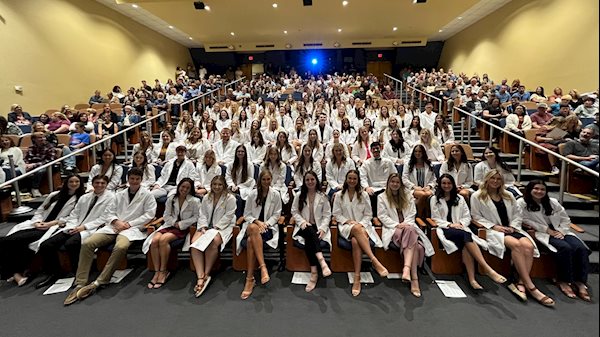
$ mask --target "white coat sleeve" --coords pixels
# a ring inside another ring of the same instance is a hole
[[[157,206],[155,198],[148,192],[145,197],[143,208],[144,213],[140,216],[133,220],[129,221],[130,227],[136,227],[142,229],[144,225],[153,219],[155,215],[156,211],[156,206]]]
[[[496,224],[486,219],[486,215],[484,214],[484,210],[485,206],[482,202],[478,197],[478,193],[474,193],[471,197],[471,214],[473,219],[486,228],[489,229],[496,225]]]
[[[230,226],[235,222],[236,202],[236,198],[228,198],[225,204],[225,213],[217,222],[213,223],[214,227],[219,230],[223,230]]]
[[[441,228],[448,228],[450,224],[451,223],[447,221],[447,214],[443,214],[442,212],[442,208],[438,203],[438,197],[434,196],[430,198],[431,219],[435,221],[436,225]],[[441,202],[446,202],[442,200]]]
[[[185,219],[183,219],[179,222],[179,226],[181,230],[184,230],[188,228],[193,224],[197,222],[199,213],[198,201],[194,200],[197,198],[193,198],[188,207],[192,207],[192,213],[190,217]]]

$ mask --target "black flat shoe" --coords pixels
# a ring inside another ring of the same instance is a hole
[[[48,276],[40,282],[35,285],[35,288],[38,289],[46,287],[51,285],[55,283],[58,279],[58,277],[54,275],[50,275]]]

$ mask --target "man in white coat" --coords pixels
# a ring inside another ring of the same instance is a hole
[[[100,286],[108,284],[118,264],[126,255],[131,242],[146,239],[146,233],[142,232],[144,225],[154,217],[156,210],[156,201],[149,191],[141,185],[143,173],[139,168],[133,168],[128,173],[129,188],[116,192],[115,201],[106,211],[104,218],[105,226],[101,228],[89,238],[82,243],[79,262],[76,275],[76,287],[66,298],[64,304],[68,305],[91,296]],[[96,280],[88,284],[89,273],[96,249],[110,244],[114,242],[114,247],[109,259],[102,272]]]
[[[188,177],[195,181],[199,181],[194,163],[190,160],[186,158],[186,147],[180,144],[176,149],[176,157],[167,162],[161,172],[161,176],[157,180],[151,190],[151,194],[156,199],[175,193],[177,185],[183,178]]]
[[[324,147],[331,141],[332,137],[333,128],[327,123],[327,115],[324,113],[320,113],[318,119],[318,123],[315,127],[319,139],[321,143]]]
[[[372,157],[366,160],[360,168],[361,185],[370,196],[373,215],[375,218],[377,215],[377,196],[383,192],[384,192],[389,175],[397,172],[394,162],[390,159],[381,157],[381,146],[379,142],[373,142],[370,146]]]
[[[221,139],[214,144],[214,149],[217,161],[219,165],[227,166],[228,164],[233,163],[235,154],[235,150],[239,144],[237,142],[230,139],[231,133],[230,129],[228,127],[224,127],[221,131]]]

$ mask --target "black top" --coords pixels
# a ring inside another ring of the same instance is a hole
[[[59,197],[59,198],[54,206],[44,221],[44,222],[48,222],[56,220],[56,218],[61,210],[62,210],[66,203],[72,196],[67,194],[66,193],[63,197]]]
[[[446,219],[448,222],[452,223],[452,207],[454,203],[452,200],[446,200],[447,208],[448,206],[448,211]]]
[[[501,221],[501,225],[505,227],[509,227],[510,223],[508,215],[506,206],[502,198],[500,201],[494,201],[492,198],[492,201],[494,204],[500,217]]]
[[[167,185],[175,186],[177,184],[176,180],[181,166],[182,166],[183,162],[179,163],[179,165],[177,160],[175,160],[173,166],[172,171],[167,182]]]
[[[264,223],[265,211],[265,207],[264,202],[262,206],[261,205],[261,209],[258,219],[259,221],[263,221]]]

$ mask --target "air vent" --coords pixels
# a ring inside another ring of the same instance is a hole
[[[224,49],[228,49],[228,46],[209,46],[209,49],[213,49],[217,50]]]
[[[373,43],[369,42],[352,42],[352,45],[356,45],[360,46],[365,45],[370,45]]]
[[[274,44],[266,44],[264,45],[257,45],[254,47],[259,48],[271,48],[275,47]]]
[[[303,46],[306,47],[319,47],[324,45],[321,43],[304,43]]]
[[[420,44],[423,42],[419,40],[415,40],[417,41],[403,41],[400,43],[404,45],[407,44]]]

